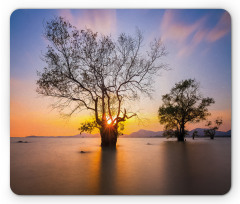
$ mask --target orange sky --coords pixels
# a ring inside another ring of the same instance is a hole
[[[39,97],[35,91],[35,85],[33,80],[27,80],[23,81],[19,80],[11,79],[11,93],[10,116],[10,125],[11,137],[23,137],[31,135],[46,136],[67,136],[79,134],[78,128],[80,123],[87,119],[91,118],[91,112],[84,112],[73,115],[72,117],[68,119],[60,117],[59,113],[55,110],[52,110],[50,106],[52,100],[44,97]],[[163,130],[163,126],[159,124],[157,116],[157,106],[153,106],[145,109],[139,114],[141,121],[133,118],[126,122],[124,134],[129,134],[140,129],[143,129],[157,131]],[[213,120],[218,116],[222,117],[224,123],[220,129],[221,130],[226,131],[230,129],[231,125],[231,110],[211,110]],[[188,129],[190,130],[197,127],[204,127],[204,123],[200,123],[194,124],[187,125]],[[141,102],[146,108],[146,104],[150,101],[148,100]]]

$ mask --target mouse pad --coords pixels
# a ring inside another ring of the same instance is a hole
[[[11,14],[10,22],[10,187],[15,194],[22,195],[224,195],[231,189],[231,17],[227,10],[219,9],[59,9],[18,9]]]

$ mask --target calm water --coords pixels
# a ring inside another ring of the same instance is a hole
[[[14,192],[18,194],[109,194],[145,194],[169,195],[174,194],[223,194],[227,193],[231,185],[231,138],[217,138],[213,141],[208,139],[189,139],[184,144],[170,140],[159,138],[119,138],[116,151],[102,151],[99,145],[101,140],[97,138],[33,138],[21,139],[30,143],[16,143],[20,138],[11,138],[11,159],[10,163],[11,167],[11,187]],[[86,151],[86,153],[80,153],[80,151]]]

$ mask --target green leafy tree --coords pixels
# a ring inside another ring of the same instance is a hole
[[[202,120],[206,120],[206,117],[210,115],[208,111],[207,107],[214,103],[214,99],[209,97],[203,98],[199,91],[199,84],[193,79],[189,79],[187,80],[183,80],[175,84],[175,86],[171,89],[170,93],[162,96],[163,105],[159,107],[158,114],[159,119],[160,123],[165,125],[166,130],[172,129],[177,131],[177,135],[178,141],[184,141],[184,138],[187,132],[185,128],[186,123],[194,123],[198,122]]]
[[[100,35],[88,29],[79,31],[66,20],[61,17],[57,17],[45,23],[44,37],[49,42],[46,53],[42,57],[46,64],[43,72],[38,72],[37,91],[41,95],[55,98],[57,102],[53,105],[62,111],[71,110],[67,113],[70,117],[73,113],[86,109],[93,115],[93,121],[87,121],[81,124],[80,131],[92,131],[95,127],[99,130],[101,137],[101,143],[102,147],[109,146],[115,147],[119,133],[123,123],[127,120],[138,115],[128,109],[126,103],[132,101],[139,99],[140,95],[150,96],[153,90],[153,76],[157,75],[160,69],[166,69],[166,65],[161,62],[161,58],[166,55],[166,51],[160,39],[155,39],[150,45],[148,51],[142,50],[143,44],[143,34],[137,29],[135,36],[131,36],[124,33],[120,34],[115,41],[110,35]]]

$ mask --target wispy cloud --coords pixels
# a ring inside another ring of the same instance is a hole
[[[114,34],[116,31],[116,11],[114,10],[100,10],[96,9],[98,10],[80,10],[82,11],[78,13],[74,13],[70,11],[72,10],[61,10],[59,11],[59,15],[66,18],[67,19],[75,26],[80,29],[84,29],[87,28],[91,29],[96,32],[98,32],[102,34]]]
[[[163,32],[163,38],[169,40],[174,40],[180,43],[184,41],[193,33],[201,27],[205,20],[205,18],[203,18],[192,24],[186,24],[183,22],[179,22],[175,13],[173,10],[168,10],[166,11],[165,11],[161,25],[161,29]]]
[[[209,19],[208,20],[209,16],[207,14],[198,20],[190,24],[187,24],[181,20],[180,16],[175,13],[174,10],[167,10],[164,14],[161,24],[160,28],[163,36],[163,40],[167,41],[171,41],[175,42],[178,49],[178,53],[176,54],[180,57],[190,55],[196,48],[199,44],[203,42],[212,43],[224,37],[230,31],[231,27],[231,20],[229,14],[226,12],[223,13],[220,19],[217,23],[213,28],[206,28],[206,23]]]
[[[231,18],[229,14],[230,13],[224,12],[216,26],[209,32],[207,36],[207,40],[210,42],[214,42],[222,38],[223,37],[230,31],[231,27]]]

